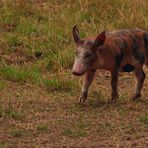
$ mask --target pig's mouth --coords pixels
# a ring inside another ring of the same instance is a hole
[[[73,73],[72,71],[73,75],[78,76],[82,76],[85,72],[85,71],[81,73],[73,71]]]

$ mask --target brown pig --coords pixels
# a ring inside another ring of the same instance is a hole
[[[74,40],[76,44],[76,55],[73,67],[72,73],[76,76],[82,76],[83,74],[83,86],[81,92],[80,98],[79,99],[79,103],[83,103],[87,98],[89,88],[93,80],[96,70],[99,69],[109,70],[111,73],[111,89],[112,87],[111,98],[112,100],[116,100],[118,97],[118,78],[119,72],[134,72],[137,79],[137,81],[133,99],[134,100],[140,97],[141,95],[141,91],[145,78],[145,74],[142,68],[144,64],[148,67],[148,32],[143,30],[137,29],[129,30],[123,29],[125,30],[118,30],[113,32],[105,33],[105,31],[104,31],[97,36],[91,37],[89,37],[85,39],[81,39],[79,34],[79,30],[77,29],[77,25],[75,25],[72,31]]]

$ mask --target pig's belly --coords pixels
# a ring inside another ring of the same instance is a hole
[[[135,70],[135,66],[131,64],[126,64],[122,66],[121,65],[120,70],[122,72],[131,72]]]

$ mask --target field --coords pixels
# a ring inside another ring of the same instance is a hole
[[[110,102],[110,95],[111,91],[110,84],[110,74],[108,71],[98,70],[96,76],[89,93],[89,97],[84,105],[76,104],[80,93],[82,83],[82,79],[72,75],[71,71],[75,54],[75,47],[72,36],[72,27],[77,23],[82,37],[96,35],[103,30],[110,31],[125,28],[135,28],[148,29],[148,0],[105,0],[79,0],[77,1],[71,0],[1,0],[0,2],[0,147],[29,147],[85,147],[114,148],[130,147],[144,148],[148,147],[148,78],[146,78],[143,89],[141,99],[133,102],[131,98],[133,94],[136,80],[134,74],[130,73],[120,74],[119,83],[119,90],[120,96],[117,102]],[[144,67],[144,71],[148,76],[148,68]]]

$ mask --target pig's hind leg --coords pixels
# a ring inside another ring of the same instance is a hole
[[[141,90],[143,86],[144,81],[146,76],[142,68],[138,69],[135,70],[135,75],[137,79],[135,90],[134,97],[133,95],[133,100],[135,100],[140,97],[141,97]]]
[[[114,101],[119,97],[118,94],[118,78],[119,72],[117,68],[116,70],[112,71],[111,72],[111,85],[112,91],[111,96],[111,100]]]

